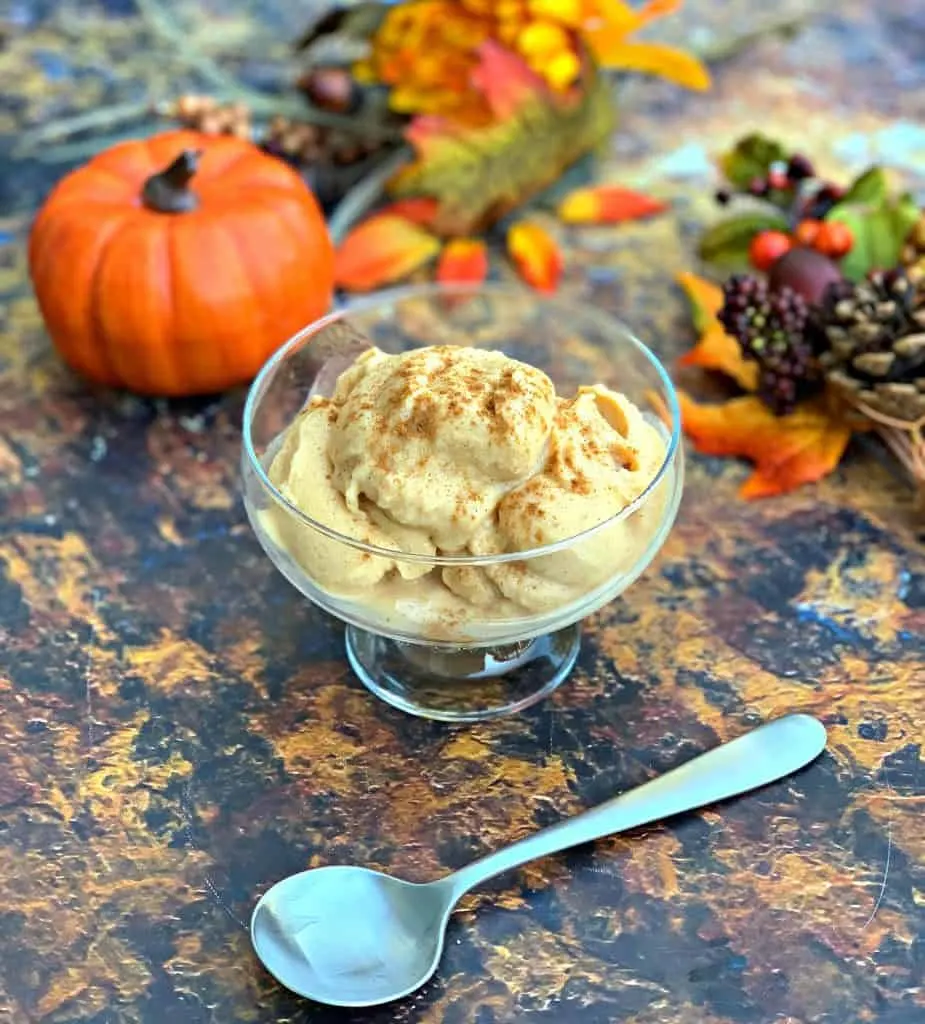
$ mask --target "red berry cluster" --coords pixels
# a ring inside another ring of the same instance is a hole
[[[770,169],[765,177],[755,176],[748,184],[744,192],[756,198],[768,198],[773,192],[782,193],[790,193],[796,191],[802,182],[815,176],[813,165],[806,157],[800,154],[793,154],[785,166],[775,166]],[[714,197],[723,206],[732,200],[733,194],[729,189],[720,189]]]
[[[770,230],[758,232],[752,240],[749,251],[750,264],[757,270],[767,273],[778,259],[794,247],[811,249],[833,260],[839,260],[850,252],[854,241],[850,229],[843,223],[824,219],[843,196],[845,190],[832,182],[816,182],[816,171],[807,157],[798,153],[792,155],[787,162],[773,165],[764,177],[754,177],[744,191],[754,197],[774,200],[775,205],[789,207],[791,231]],[[732,193],[727,189],[717,193],[716,200],[725,205],[732,199]]]
[[[759,271],[767,272],[785,253],[796,246],[812,249],[832,259],[842,259],[853,247],[853,236],[848,226],[838,221],[803,220],[798,224],[792,234],[771,230],[760,232],[754,236],[749,248],[749,259],[752,266]]]

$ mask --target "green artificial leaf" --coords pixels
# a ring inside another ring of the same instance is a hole
[[[919,207],[913,197],[907,194],[893,201],[887,199],[878,204],[870,205],[841,203],[831,211],[826,219],[838,221],[847,225],[853,236],[852,249],[841,262],[841,269],[846,278],[853,281],[862,280],[871,270],[895,267],[899,261],[903,245],[909,233],[920,215]]]
[[[701,238],[698,251],[701,258],[715,265],[733,269],[746,265],[748,261],[748,251],[751,241],[758,232],[769,230],[789,232],[789,224],[785,216],[772,210],[748,212],[720,222],[707,230]]]
[[[484,230],[554,183],[566,168],[601,146],[612,133],[616,114],[610,83],[605,77],[591,73],[579,95],[557,103],[521,58],[498,46],[482,49],[485,90],[496,116],[488,125],[463,129],[443,119],[422,116],[412,121],[405,134],[415,151],[415,160],[392,179],[388,188],[393,197],[429,196],[437,201],[437,211],[432,225],[439,235],[470,235]]]
[[[902,247],[922,215],[922,209],[912,194],[906,192],[896,200],[891,209],[894,231],[899,239],[898,258],[901,253]]]
[[[881,204],[888,198],[888,184],[885,172],[879,167],[873,166],[856,178],[838,204]]]
[[[732,149],[720,157],[720,166],[727,179],[734,187],[742,189],[746,188],[753,178],[766,176],[772,164],[779,161],[787,161],[789,154],[782,144],[760,133],[753,133],[740,139]]]

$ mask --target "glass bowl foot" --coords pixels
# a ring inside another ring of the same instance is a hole
[[[348,625],[346,635],[347,656],[354,671],[372,693],[393,706],[413,715],[446,722],[465,723],[487,720],[520,711],[549,695],[565,680],[575,663],[580,646],[580,626],[575,624],[554,633],[514,644],[479,647],[461,647],[415,644],[390,639]]]

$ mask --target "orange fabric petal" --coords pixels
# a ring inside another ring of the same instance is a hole
[[[743,358],[740,345],[736,339],[728,335],[718,322],[705,330],[696,346],[679,359],[679,364],[685,366],[695,366],[727,375],[747,391],[755,391],[758,384],[759,369],[756,363],[747,361]]]
[[[556,291],[563,269],[563,259],[555,241],[549,233],[538,224],[530,222],[518,222],[511,227],[507,236],[508,253],[524,281],[539,291],[549,293]]]
[[[651,0],[640,7],[631,6],[623,0],[598,0],[599,19],[594,19],[612,31],[620,31],[624,36],[634,33],[652,21],[670,14],[681,6],[681,0]]]
[[[434,235],[402,218],[389,215],[378,215],[360,224],[343,240],[335,255],[335,282],[338,287],[352,291],[367,291],[403,278],[430,260],[439,252],[440,242]]]
[[[558,217],[568,224],[613,224],[651,216],[667,209],[669,205],[661,200],[622,187],[604,186],[577,189],[566,196],[558,207]]]
[[[484,96],[495,119],[501,121],[514,117],[526,101],[544,90],[543,80],[535,74],[520,56],[493,41],[486,41],[479,49],[479,64],[471,73],[472,84]]]
[[[486,244],[478,239],[454,239],[445,246],[439,261],[436,276],[437,280],[444,284],[457,283],[481,283],[486,279],[489,269],[489,258]]]
[[[431,226],[439,210],[439,202],[433,197],[420,196],[397,200],[378,210],[373,216],[390,216],[399,217],[424,228]]]
[[[659,76],[687,88],[701,91],[710,88],[711,80],[708,70],[698,59],[682,50],[662,44],[625,42],[625,34],[622,30],[618,32],[603,24],[584,33],[600,65],[608,68],[640,72]]]
[[[724,373],[746,390],[753,391],[757,388],[759,372],[757,364],[744,358],[738,341],[727,333],[717,318],[717,314],[723,303],[722,288],[687,271],[677,275],[677,279],[684,289],[691,304],[695,327],[701,334],[695,347],[679,359],[680,365],[700,367],[709,370]]]
[[[684,290],[691,304],[695,327],[699,331],[705,330],[711,322],[715,320],[724,303],[723,288],[718,285],[691,272],[684,271],[676,274],[676,279]]]
[[[705,454],[744,457],[753,462],[756,469],[740,489],[741,497],[752,499],[786,493],[806,483],[815,482],[832,472],[838,465],[852,433],[852,426],[830,411],[822,399],[802,404],[790,415],[778,418],[756,396],[744,396],[719,405],[700,405],[679,391],[683,428],[697,450]]]

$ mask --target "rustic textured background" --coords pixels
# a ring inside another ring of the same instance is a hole
[[[339,627],[302,602],[262,556],[245,526],[235,487],[242,395],[204,404],[158,404],[86,390],[51,353],[27,284],[23,245],[34,208],[63,169],[98,144],[102,131],[23,152],[18,133],[74,113],[165,98],[199,83],[185,56],[151,30],[128,0],[3,0],[0,90],[0,1022],[51,1024],[309,1022],[659,1024],[925,1022],[925,780],[920,747],[925,719],[925,558],[909,490],[875,449],[855,450],[830,481],[774,503],[743,505],[734,495],[744,467],[694,456],[681,520],[655,569],[591,624],[576,675],[551,701],[509,720],[460,732],[401,716],[369,698],[345,667]],[[779,3],[760,16],[746,0],[699,0],[664,31],[713,56],[717,85],[709,96],[690,96],[656,82],[633,81],[607,172],[673,197],[676,215],[625,229],[568,235],[568,291],[621,314],[669,360],[692,340],[673,272],[691,265],[692,240],[712,209],[710,154],[756,122],[847,173],[877,158],[922,192],[925,8],[905,0]],[[280,990],[253,960],[244,926],[256,896],[283,874],[309,866],[355,860],[423,880],[635,783],[767,718],[796,708],[818,714],[830,728],[830,751],[802,775],[727,807],[547,861],[470,899],[454,924],[440,975],[416,997],[382,1011],[343,1013],[308,1005]],[[170,1],[191,42],[255,84],[267,85],[313,5],[282,0]]]

